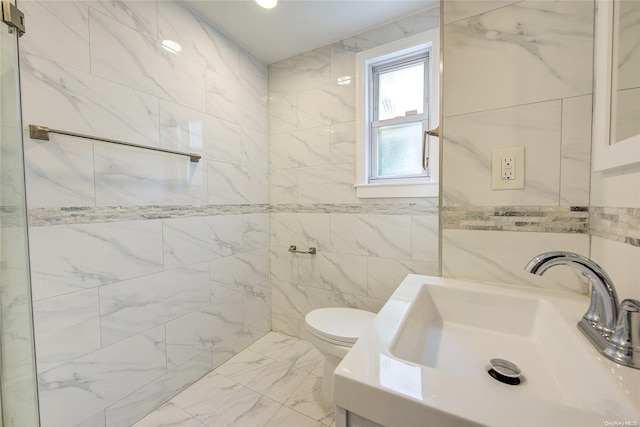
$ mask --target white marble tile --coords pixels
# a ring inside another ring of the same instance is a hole
[[[108,426],[120,426],[131,425],[158,406],[174,396],[189,385],[212,370],[211,351],[207,350],[175,369],[169,371],[164,375],[109,407],[105,413]]]
[[[329,164],[330,160],[330,147],[331,135],[329,127],[321,127],[317,128],[274,135],[270,139],[270,169],[278,169]]]
[[[32,313],[28,304],[22,304],[14,306],[4,307],[2,315],[3,361],[5,372],[3,379],[7,384],[7,390],[14,390],[17,394],[23,395],[27,393],[29,389],[24,387],[23,381],[28,380],[35,380],[33,363],[34,357],[32,323],[30,317]]]
[[[30,207],[47,206],[95,206],[94,168],[93,161],[93,144],[89,141],[60,135],[52,136],[50,141],[41,141],[31,140],[26,133],[24,138],[25,166],[25,177],[27,189],[27,202]]]
[[[293,347],[297,341],[289,336],[274,332],[270,332],[259,339],[248,348],[249,350],[263,355],[272,359],[276,359],[280,357]]]
[[[215,305],[209,305],[171,321],[166,324],[167,344],[167,367],[172,368],[181,364],[203,351],[221,342],[239,330],[243,327],[243,300],[241,295],[231,297],[221,301],[217,301]]]
[[[234,254],[240,252],[242,247],[242,217],[238,215],[224,215],[209,217],[192,217],[161,220],[163,224],[164,265],[166,269],[201,262]]]
[[[275,63],[269,66],[269,89],[282,94],[291,95],[298,93],[305,90],[312,89],[329,84],[331,75],[331,68],[333,64],[331,60],[331,50],[329,46],[318,48]]]
[[[201,421],[212,415],[238,391],[244,386],[222,375],[215,373],[211,373],[206,376],[173,398],[171,402],[184,410]]]
[[[318,287],[322,289],[339,291],[363,295],[367,295],[367,256],[327,252],[321,252],[314,256],[302,257],[299,260],[299,274],[298,283],[304,286]]]
[[[270,279],[273,280],[283,281],[293,283],[297,283],[298,279],[298,271],[299,255],[288,251],[289,249],[272,247],[270,250]]]
[[[54,367],[100,349],[100,326],[98,289],[90,289],[33,302],[33,312],[37,362],[38,372],[44,372]]]
[[[409,274],[418,274],[436,276],[438,275],[438,266],[436,262],[426,262],[369,257],[368,262],[368,296],[377,299],[387,300],[392,294],[405,277]]]
[[[376,28],[341,41],[341,45],[346,49],[354,52],[358,52],[365,50],[403,38],[414,34],[414,21],[412,16],[406,18],[397,20],[393,22]]]
[[[302,92],[297,95],[297,104],[299,125],[301,129],[306,129],[326,125],[332,125],[355,120],[356,100],[355,85],[343,85],[331,84],[318,88]]]
[[[269,133],[272,135],[296,130],[300,128],[298,116],[298,104],[296,95],[286,95],[270,90],[269,95],[268,111],[269,117]]]
[[[448,165],[443,171],[443,197],[445,206],[464,205],[487,206],[530,205],[557,206],[559,202],[560,182],[561,102],[557,101],[546,102],[446,118],[444,125],[447,129],[444,141],[443,164]],[[492,190],[491,177],[492,164],[491,160],[492,150],[509,147],[525,147],[525,166],[524,189],[514,190]]]
[[[464,1],[449,1],[444,3],[443,13],[444,17],[444,25],[464,19],[506,6],[517,2],[517,0],[466,0]]]
[[[366,296],[344,293],[333,291],[331,294],[331,307],[339,307],[360,309],[376,313],[379,311],[386,302],[386,299],[371,298]]]
[[[205,68],[198,60],[185,51],[178,54],[167,52],[160,43],[141,34],[100,13],[90,11],[91,63],[91,69],[93,74],[179,104],[205,112]]]
[[[581,97],[566,99],[562,100],[562,134],[561,157],[560,206],[589,206],[591,134],[592,97],[588,95]]]
[[[200,421],[176,405],[171,402],[168,402],[138,422],[134,424],[134,427],[186,427],[198,427],[202,425]]]
[[[103,346],[119,341],[138,332],[143,331],[203,307],[209,304],[208,263],[204,263],[179,268],[107,285],[100,287],[101,338]]]
[[[292,204],[298,202],[298,168],[290,168],[292,169],[270,170],[270,204]]]
[[[242,86],[248,89],[259,97],[266,101],[269,89],[269,67],[256,57],[246,50],[240,49],[240,79]]]
[[[123,341],[40,374],[39,379],[39,390],[41,423],[43,427],[57,427],[65,425],[74,425],[108,406],[164,374],[166,370],[164,327],[160,326]]]
[[[256,91],[255,89],[247,87],[241,84],[236,95],[236,102],[241,111],[239,124],[243,127],[266,133],[268,130],[268,118],[267,109],[268,97],[264,95],[262,90]]]
[[[324,356],[309,342],[300,340],[288,347],[286,351],[277,358],[278,361],[292,366],[303,371],[310,373],[314,371],[320,363],[321,365],[324,360]]]
[[[602,238],[597,236],[591,236],[591,258],[595,261],[609,274],[615,285],[620,300],[631,298],[640,300],[640,265],[638,261],[640,253],[640,248],[624,243]]]
[[[411,259],[411,217],[399,215],[341,214],[331,214],[331,250],[336,252],[393,258]]]
[[[237,76],[230,77],[221,75],[207,69],[206,80],[206,113],[237,124],[241,124],[242,120],[241,116],[243,112],[239,106],[237,98],[242,88]]]
[[[276,313],[272,313],[273,331],[285,334],[294,337],[300,337],[300,321],[299,319],[283,315]]]
[[[234,381],[243,385],[247,384],[267,366],[274,362],[274,360],[263,355],[249,350],[245,350],[236,355],[214,370],[214,373],[222,375]]]
[[[159,118],[157,98],[84,72],[29,54],[20,54],[21,74],[21,87],[24,124],[38,124],[52,128],[92,135],[145,145],[158,146],[158,128]],[[90,144],[90,140],[83,143]]]
[[[503,7],[471,18],[446,25],[444,29],[444,42],[446,78],[443,83],[443,89],[446,94],[443,113],[445,117],[465,113],[587,94],[592,92],[593,2],[550,2],[524,1],[513,5]],[[473,70],[473,78],[469,78],[469,70]]]
[[[245,252],[259,249],[268,248],[270,244],[269,219],[269,214],[265,213],[260,213],[258,214],[252,214],[242,215],[242,250]]]
[[[433,263],[437,263],[439,259],[439,243],[440,235],[439,216],[437,213],[430,215],[415,215],[411,217],[411,224],[412,254],[411,259],[418,261],[428,261]]]
[[[274,415],[265,426],[266,427],[294,426],[299,427],[322,427],[323,424],[284,406],[282,406]]]
[[[260,204],[264,204],[268,203],[269,194],[268,171],[262,169],[239,165],[210,161],[208,164],[208,178],[209,204],[244,204],[249,203]]]
[[[330,425],[334,419],[333,411],[326,407],[322,402],[322,378],[315,376],[309,376],[294,392],[285,403],[285,406],[290,408],[313,419],[318,421],[325,425]]]
[[[178,2],[166,2],[158,2],[159,37],[161,40],[168,39],[178,42],[184,50],[197,59],[204,66],[220,75],[228,77],[237,77],[239,70],[239,49],[238,45],[203,18],[184,5]]]
[[[280,403],[284,403],[289,397],[307,377],[309,374],[288,364],[276,361],[263,369],[247,386],[253,390],[263,395]]]
[[[231,288],[240,291],[246,292],[257,286],[267,286],[269,278],[269,250],[266,248],[256,250],[236,255],[213,260],[209,263],[210,271],[210,282],[212,294],[216,295],[216,288],[221,287]]]
[[[440,25],[440,5],[432,7],[422,12],[420,12],[414,15],[414,28],[415,34],[434,29],[438,28]]]
[[[28,53],[44,57],[52,61],[87,72],[90,72],[89,38],[89,19],[87,6],[79,2],[65,1],[58,2],[38,1],[26,1],[20,3],[20,7],[25,16],[25,22],[28,22],[29,32],[27,37],[20,38],[19,43],[21,54]]]
[[[94,149],[95,155],[95,166],[96,204],[101,206],[136,205],[158,205],[162,204],[179,205],[200,205],[207,203],[207,162],[203,160],[197,163],[190,162],[188,157],[172,154],[155,152],[138,148],[104,145],[96,145]]]
[[[252,427],[261,426],[267,423],[280,407],[280,404],[247,388],[243,388],[233,396],[231,400],[224,405],[213,415],[203,423],[208,426],[217,426]]]
[[[302,320],[311,311],[315,309],[329,307],[331,304],[331,293],[325,290],[307,287],[291,283],[277,281],[272,279],[272,309],[274,313],[280,314]]]
[[[299,203],[327,203],[331,204],[344,203],[359,203],[360,199],[358,198],[354,187],[356,172],[356,165],[353,163],[300,168],[298,172],[298,181]]]
[[[299,250],[306,250],[310,247],[315,247],[319,250],[328,250],[330,246],[330,215],[317,213],[274,213],[270,215],[271,219],[271,247],[278,247],[287,248],[291,245],[296,245]]]
[[[505,232],[465,230],[443,230],[442,276],[508,284],[566,290],[586,294],[587,287],[579,272],[570,268],[553,268],[541,276],[526,273],[523,268],[534,257],[544,252],[563,250],[588,255],[589,247],[589,236],[580,234]]]
[[[241,145],[242,149],[241,158],[241,164],[252,166],[258,168],[269,169],[269,138],[266,132],[257,131],[249,128],[241,128]]]
[[[251,344],[264,335],[269,331],[270,327],[266,321],[266,327],[261,324],[257,326],[244,327],[236,333],[226,339],[221,343],[212,347],[212,363],[214,368],[217,368],[221,366],[234,356],[245,349]],[[234,371],[230,370],[231,374]]]
[[[347,122],[331,126],[331,137],[330,156],[332,164],[349,163],[356,164],[356,122]]]
[[[76,427],[106,427],[105,411],[101,411],[96,414],[77,424],[76,423]]]
[[[343,44],[339,43],[335,44],[331,45],[331,77],[329,83],[334,84],[338,82],[338,78],[342,78],[342,82],[345,77],[351,77],[351,84],[356,85],[356,56],[355,52],[345,48]]]
[[[37,300],[141,276],[162,270],[161,233],[161,221],[130,221],[128,222],[76,225],[66,225],[46,227],[33,227],[30,231],[30,247],[33,299]],[[111,260],[107,265],[105,259]]]
[[[267,285],[263,286],[254,286],[244,292],[244,325],[249,325],[271,315],[271,297],[270,286]]]
[[[156,1],[143,0],[129,1],[88,0],[83,0],[83,3],[94,9],[127,26],[153,39],[157,39],[158,35],[158,13]]]
[[[205,159],[223,161],[237,164],[241,162],[242,154],[241,134],[239,126],[208,114],[160,99],[160,126],[161,146],[164,148],[201,154]]]

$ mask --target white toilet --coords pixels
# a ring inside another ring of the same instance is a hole
[[[322,397],[326,405],[330,407],[334,406],[333,393],[333,375],[337,366],[364,331],[368,329],[375,317],[374,313],[362,310],[349,308],[324,308],[314,310],[308,313],[305,318],[306,329],[308,333],[302,337],[313,344],[325,357],[322,385]]]

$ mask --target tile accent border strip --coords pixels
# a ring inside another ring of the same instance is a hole
[[[436,215],[439,210],[438,205],[429,205],[417,203],[381,203],[375,204],[285,204],[271,205],[270,210],[271,213],[314,213],[357,214],[372,214],[395,215]]]
[[[590,234],[596,236],[628,244],[633,246],[640,247],[640,208],[623,208],[601,207],[590,207]]]
[[[445,207],[441,209],[442,229],[501,231],[536,232],[588,234],[589,230],[589,207],[506,206],[502,207],[480,207],[471,206],[467,207]]]
[[[97,223],[140,220],[161,219],[201,216],[233,215],[263,213],[269,213],[269,205],[265,204],[244,205],[189,205],[183,206],[177,205],[155,206],[126,206],[84,207],[44,207],[30,208],[28,212],[28,221],[30,227],[70,224]]]

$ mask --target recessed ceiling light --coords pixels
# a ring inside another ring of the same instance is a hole
[[[182,48],[181,45],[174,41],[170,40],[163,40],[162,43],[162,47],[167,51],[171,53],[177,54],[177,53],[181,52]]]
[[[255,0],[257,4],[266,9],[270,9],[274,8],[277,4],[277,1],[279,0]]]

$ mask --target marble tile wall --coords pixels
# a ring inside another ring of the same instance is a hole
[[[304,317],[310,310],[323,307],[354,307],[377,312],[405,276],[410,273],[438,275],[438,199],[408,199],[366,200],[357,198],[354,188],[356,169],[355,146],[355,85],[337,85],[337,78],[341,76],[355,76],[355,54],[363,50],[438,27],[440,15],[438,6],[382,27],[278,62],[269,66],[269,141],[271,225],[271,270],[273,325],[274,330],[298,337]],[[302,250],[312,246],[318,249],[317,255],[293,254],[287,251],[291,244]]]
[[[267,127],[267,67],[211,25],[196,16],[179,1],[21,1],[30,31],[20,40],[23,122],[146,145],[202,154],[199,164],[182,157],[57,135],[45,142],[24,137],[38,379],[42,426],[128,426],[271,330],[269,271],[269,161]],[[162,48],[162,40],[173,39],[183,47],[177,55]]]
[[[442,275],[536,286],[559,287],[586,293],[586,285],[574,274],[566,272],[566,277],[545,277],[545,282],[522,275],[522,267],[537,253],[550,250],[571,250],[589,256],[588,217],[590,172],[592,65],[594,1],[447,1],[444,5],[444,74],[442,196],[443,203],[442,258]],[[491,190],[491,150],[506,147],[525,147],[525,188],[521,190]],[[528,225],[485,216],[506,209],[516,217],[527,218]],[[538,214],[530,218],[533,211],[546,212],[543,225]]]

